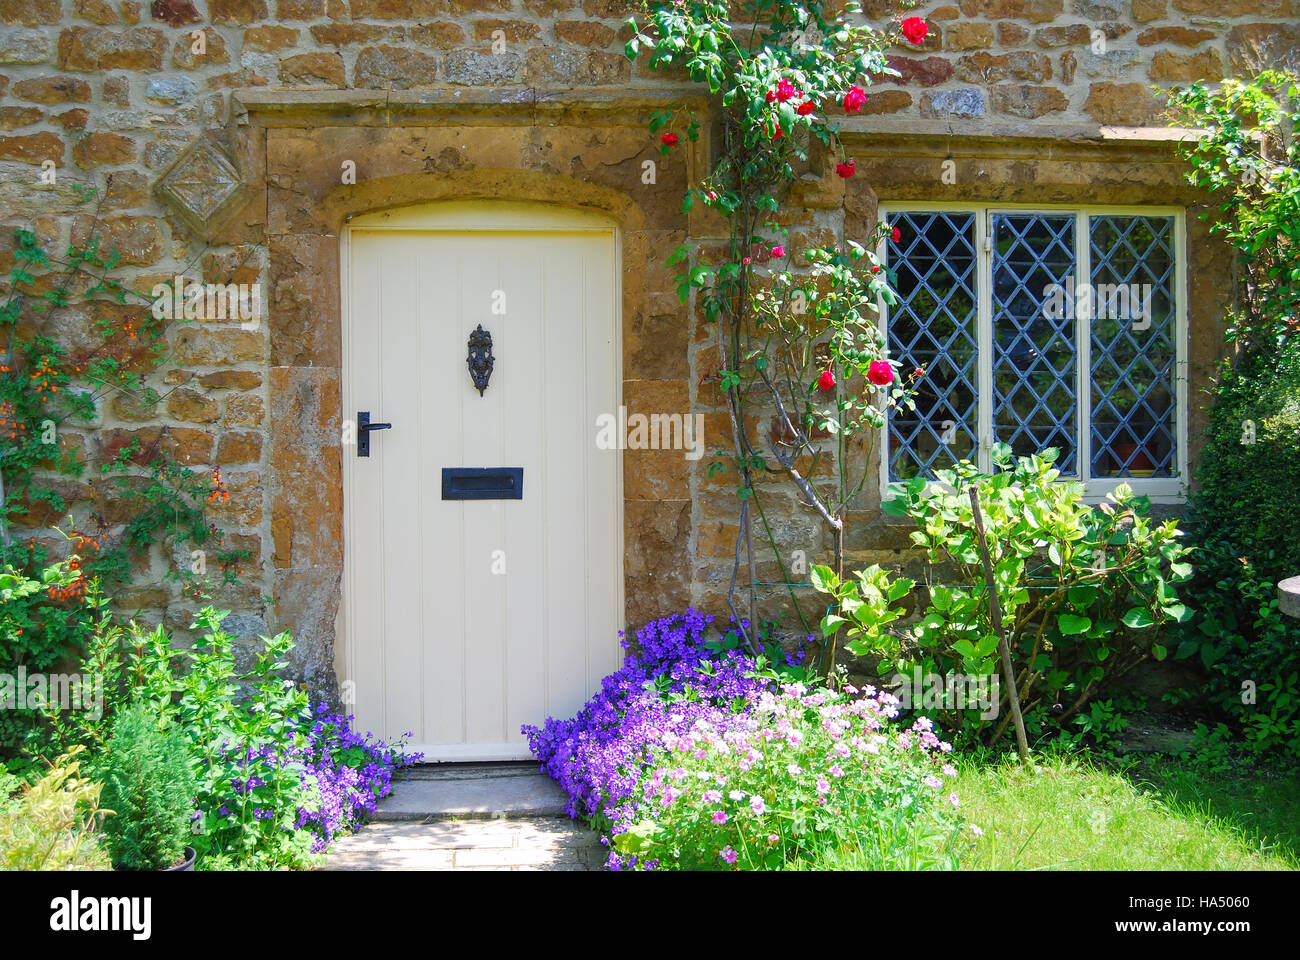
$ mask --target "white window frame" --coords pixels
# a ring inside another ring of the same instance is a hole
[[[1076,283],[1091,277],[1091,252],[1088,233],[1088,217],[1103,215],[1173,217],[1175,328],[1173,332],[1175,355],[1173,378],[1177,476],[1165,478],[1115,477],[1089,478],[1086,473],[1091,467],[1091,438],[1090,327],[1076,323],[1076,371],[1077,477],[1062,479],[1083,479],[1085,496],[1091,502],[1099,501],[1123,481],[1137,494],[1148,496],[1153,503],[1185,504],[1189,485],[1188,439],[1189,433],[1186,219],[1185,208],[1171,206],[887,201],[878,205],[877,222],[888,223],[891,213],[924,212],[975,213],[975,233],[978,360],[977,467],[984,473],[990,472],[993,425],[993,346],[991,225],[993,215],[1002,213],[1059,215],[1075,215]],[[903,482],[889,480],[889,412],[879,442],[881,501],[899,495]],[[880,297],[878,307],[882,332],[888,345],[888,306]],[[888,265],[888,237],[876,249],[881,263]]]

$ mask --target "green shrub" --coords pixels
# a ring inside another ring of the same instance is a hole
[[[21,666],[29,673],[47,673],[68,655],[81,653],[103,599],[87,585],[76,565],[76,557],[45,566],[38,581],[10,564],[0,565],[0,670],[13,673]],[[25,740],[40,733],[40,711],[33,707],[18,709],[12,704],[0,703],[0,758],[16,759]]]
[[[14,777],[0,779],[0,817],[0,871],[109,870],[109,856],[100,841],[100,829],[105,811],[98,805],[102,786],[81,776],[77,748],[57,760],[47,774],[14,796],[8,793],[14,785]]]
[[[1189,124],[1208,133],[1185,148],[1191,182],[1209,191],[1220,207],[1211,228],[1233,246],[1237,254],[1238,297],[1225,319],[1232,357],[1221,364],[1211,391],[1210,422],[1199,464],[1188,529],[1194,538],[1198,616],[1183,629],[1175,656],[1198,659],[1210,672],[1209,694],[1254,753],[1300,757],[1300,621],[1283,616],[1278,609],[1276,582],[1300,573],[1300,482],[1300,255],[1300,139],[1293,134],[1300,121],[1300,77],[1268,71],[1252,81],[1226,80],[1214,89],[1195,84],[1171,97],[1171,103],[1185,113]]]
[[[1237,368],[1223,367],[1188,524],[1197,545],[1194,557],[1199,615],[1183,632],[1176,656],[1197,659],[1212,672],[1209,690],[1212,702],[1234,720],[1247,746],[1259,754],[1280,753],[1300,759],[1300,620],[1284,616],[1279,609],[1277,582],[1300,573],[1300,538],[1296,535],[1300,501],[1297,465],[1300,461],[1300,341],[1292,341],[1273,357],[1257,357]],[[1254,429],[1244,434],[1252,443],[1242,443],[1244,423]]]
[[[1154,525],[1148,517],[1149,501],[1122,484],[1097,508],[1084,502],[1082,484],[1058,481],[1055,449],[1012,462],[1009,447],[997,444],[993,455],[1000,472],[986,476],[966,462],[938,474],[939,484],[919,478],[904,483],[902,496],[883,505],[886,513],[909,516],[918,525],[910,540],[925,550],[929,568],[925,605],[920,621],[906,629],[883,629],[899,615],[893,606],[911,588],[911,580],[893,581],[876,567],[857,573],[858,582],[841,581],[827,567],[816,568],[813,585],[834,597],[837,605],[822,621],[823,632],[831,637],[844,628],[850,653],[879,657],[879,673],[930,677],[998,678],[998,707],[922,702],[922,691],[910,689],[905,703],[937,719],[944,727],[991,744],[1002,738],[1011,719],[1009,692],[1000,682],[1001,665],[968,487],[977,486],[989,552],[1023,712],[1030,732],[1070,723],[1108,682],[1150,657],[1163,660],[1162,627],[1190,616],[1172,584],[1190,575],[1174,520]]]
[[[105,825],[115,868],[131,870],[160,870],[183,862],[195,799],[195,782],[189,766],[187,737],[149,704],[139,703],[124,709],[116,719],[106,753],[100,764],[105,785],[104,800],[113,813]]]
[[[288,633],[266,639],[250,670],[239,670],[234,660],[233,637],[220,627],[227,612],[208,607],[200,611],[192,628],[201,632],[190,651],[177,650],[162,626],[148,632],[132,622],[126,630],[111,626],[93,632],[81,670],[105,676],[105,715],[49,713],[50,740],[57,745],[83,744],[94,749],[105,747],[116,720],[138,705],[170,720],[186,744],[185,755],[193,782],[190,797],[197,797],[195,832],[187,841],[204,861],[221,853],[238,869],[300,868],[312,863],[314,834],[297,822],[303,809],[317,810],[320,790],[304,778],[296,757],[306,739],[296,725],[310,717],[307,694],[279,675],[294,644]]]

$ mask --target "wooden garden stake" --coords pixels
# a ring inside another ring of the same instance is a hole
[[[997,636],[1005,681],[1010,688],[1009,701],[1016,733],[1018,750],[1022,763],[1031,763],[1019,700],[1019,696],[1008,644],[1004,634],[1000,605],[989,552],[987,546],[978,495],[978,488],[973,483],[968,490],[971,503],[990,600],[990,614],[994,630]]]

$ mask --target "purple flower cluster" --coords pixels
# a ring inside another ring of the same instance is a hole
[[[701,719],[724,731],[742,719],[748,706],[764,688],[763,682],[746,675],[755,672],[755,661],[739,651],[706,647],[706,631],[714,619],[690,608],[684,615],[673,615],[649,623],[637,632],[634,645],[624,638],[621,645],[628,651],[623,668],[603,680],[600,691],[570,720],[547,719],[542,727],[526,726],[522,729],[543,769],[569,794],[566,810],[571,817],[586,816],[607,819],[613,830],[633,820],[642,800],[636,788],[654,749],[669,735],[685,736]]]
[[[379,800],[391,794],[392,773],[420,762],[423,754],[405,754],[381,741],[373,741],[351,728],[353,717],[330,713],[324,703],[317,705],[310,724],[299,726],[303,736],[291,752],[289,761],[301,765],[303,782],[315,784],[320,803],[299,807],[294,826],[316,833],[312,852],[323,852],[339,832],[346,832],[374,814]]]
[[[423,754],[403,754],[397,747],[373,740],[351,728],[352,716],[331,713],[323,702],[291,724],[283,739],[239,748],[224,740],[218,749],[217,764],[222,773],[213,780],[218,786],[216,815],[225,823],[250,817],[255,821],[279,820],[266,830],[306,831],[312,834],[312,852],[323,853],[336,836],[349,831],[375,812],[379,800],[390,794],[393,773],[420,761]],[[228,846],[227,838],[218,837],[220,849]]]

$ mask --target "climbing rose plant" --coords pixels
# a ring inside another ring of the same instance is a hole
[[[681,210],[687,214],[699,204],[721,215],[728,223],[728,244],[719,254],[687,244],[677,246],[666,262],[681,268],[676,291],[717,327],[717,365],[705,375],[725,398],[733,449],[718,452],[709,474],[736,468],[740,518],[729,601],[738,620],[756,623],[756,557],[752,531],[760,523],[787,584],[790,579],[754,482],[763,473],[783,475],[795,486],[802,501],[817,513],[833,542],[835,569],[842,569],[845,520],[849,504],[865,484],[870,445],[891,404],[910,403],[908,386],[921,370],[904,380],[889,356],[875,315],[878,302],[897,302],[875,247],[900,235],[881,224],[872,235],[834,247],[790,251],[783,204],[793,183],[808,170],[834,182],[854,177],[857,168],[840,143],[840,121],[864,110],[873,76],[899,74],[888,66],[884,51],[895,42],[922,43],[929,28],[918,16],[904,19],[894,35],[852,22],[862,11],[854,0],[832,14],[830,3],[759,0],[734,9],[724,0],[676,0],[651,4],[643,21],[628,19],[627,57],[648,56],[652,69],[680,68],[708,90],[708,116],[700,117],[693,100],[650,114],[649,129],[666,157],[685,140],[697,142],[704,122],[721,124],[720,150],[710,171],[685,191]],[[741,617],[733,597],[742,551],[749,567],[748,617]],[[833,457],[834,483],[813,483],[821,457]],[[771,431],[754,429],[755,415],[770,417]],[[753,651],[759,649],[753,630],[745,633]]]

